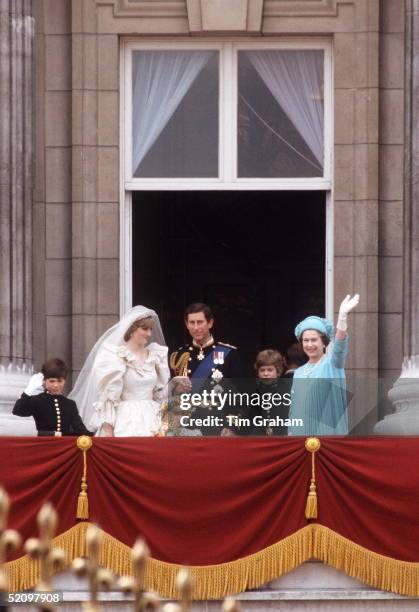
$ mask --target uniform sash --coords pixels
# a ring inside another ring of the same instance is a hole
[[[206,379],[211,377],[212,371],[212,367],[217,364],[214,364],[213,357],[214,351],[212,350],[199,364],[191,376],[192,379]],[[224,362],[228,355],[231,350],[229,347],[222,347],[220,350],[217,345],[217,352],[223,352],[224,358]]]

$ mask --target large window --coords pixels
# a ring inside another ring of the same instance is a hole
[[[288,188],[294,183],[296,189],[330,189],[331,157],[331,67],[330,50],[327,42],[296,43],[254,41],[250,43],[228,42],[187,43],[175,42],[125,43],[124,62],[124,160],[125,186],[127,190],[158,189],[172,189],[187,183],[213,189],[238,188]]]

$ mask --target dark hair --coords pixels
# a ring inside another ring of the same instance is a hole
[[[315,331],[319,334],[324,345],[326,347],[328,346],[330,342],[330,338],[325,334],[317,330],[311,330],[307,329],[302,332],[299,339],[299,344],[300,342],[301,347],[303,347],[303,335],[305,331]]]
[[[124,335],[124,342],[128,342],[133,334],[137,329],[141,327],[144,329],[152,329],[154,322],[153,317],[150,316],[135,320],[126,331]]]
[[[283,369],[283,355],[278,351],[273,349],[266,349],[261,351],[257,354],[254,366],[257,373],[260,367],[274,365],[279,375],[281,369]]]
[[[67,366],[64,361],[58,358],[51,358],[46,361],[42,366],[41,371],[45,379],[54,378],[62,378],[66,379],[69,371]]]
[[[304,365],[307,359],[305,354],[300,343],[297,342],[290,345],[286,351],[286,361],[288,365],[292,365],[291,364],[299,366]]]
[[[204,315],[207,321],[214,319],[214,317],[211,309],[208,305],[204,303],[199,302],[197,303],[192,303],[185,309],[184,314],[184,320],[187,321],[188,319],[188,315],[202,312]]]

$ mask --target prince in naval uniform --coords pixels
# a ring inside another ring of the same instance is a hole
[[[194,303],[186,308],[184,317],[186,326],[191,336],[191,341],[172,353],[170,359],[170,365],[174,376],[181,376],[190,378],[190,383],[181,389],[181,392],[199,393],[205,389],[210,392],[213,388],[217,393],[230,391],[232,385],[232,379],[238,379],[241,375],[240,365],[237,347],[215,340],[211,333],[214,322],[214,318],[210,307],[203,303]],[[234,426],[230,426],[226,415],[240,416],[240,412],[230,405],[226,405],[223,410],[219,411],[216,404],[207,404],[193,410],[193,418],[205,418],[206,416],[223,417],[224,426],[204,426],[200,428],[204,435],[232,435],[239,433]]]

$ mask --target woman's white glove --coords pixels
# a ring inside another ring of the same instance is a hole
[[[359,301],[359,294],[356,294],[352,297],[348,294],[341,303],[339,310],[337,325],[336,328],[342,331],[347,331],[347,317],[348,313],[352,310],[358,305]]]
[[[42,385],[44,379],[43,374],[40,372],[35,374],[31,377],[27,386],[24,391],[25,394],[30,396],[39,394],[44,391],[43,383]]]

